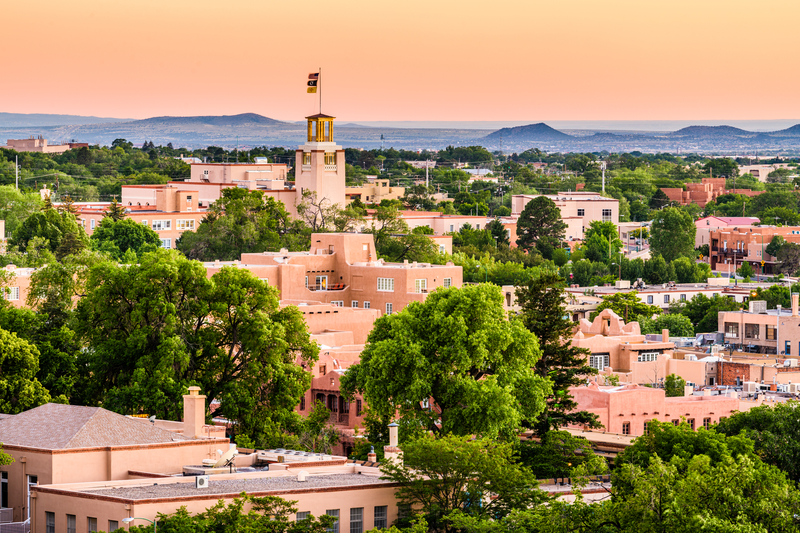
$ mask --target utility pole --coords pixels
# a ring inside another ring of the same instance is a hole
[[[429,170],[428,172],[429,164],[428,166],[429,161],[430,160],[426,159],[426,191],[429,185]]]
[[[15,156],[15,178],[16,188],[18,191],[19,187],[18,183],[19,179],[19,169],[18,160],[18,156],[19,155]]]

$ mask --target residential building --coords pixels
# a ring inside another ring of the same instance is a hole
[[[742,351],[782,356],[788,358],[800,358],[800,311],[798,307],[799,294],[793,293],[791,297],[792,304],[791,309],[767,309],[766,302],[762,301],[751,301],[748,310],[736,311],[720,311],[718,318],[718,332],[724,334],[725,343]]]
[[[348,204],[354,200],[358,199],[364,203],[369,204],[380,204],[382,200],[398,200],[405,195],[405,187],[391,187],[389,179],[377,179],[372,182],[357,186],[346,187],[345,191],[346,199]]]
[[[30,288],[31,276],[36,269],[32,268],[19,268],[14,265],[8,265],[2,269],[9,275],[8,280],[5,284],[0,283],[2,285],[0,297],[6,300],[13,306],[17,308],[27,307],[26,303]]]
[[[786,242],[795,243],[800,243],[800,226],[787,226],[783,227],[767,226],[749,226],[745,227],[723,228],[710,232],[710,249],[708,261],[712,270],[733,273],[741,266],[743,262],[748,262],[757,274],[771,275],[775,272],[777,264],[776,258],[766,253],[766,249],[774,236],[781,236]]]
[[[788,163],[777,163],[773,164],[739,165],[739,175],[750,174],[762,182],[766,182],[766,179],[771,172],[780,168],[789,168]]]
[[[585,232],[593,221],[612,222],[619,225],[619,200],[603,196],[598,192],[578,191],[576,192],[560,192],[554,195],[512,195],[512,217],[518,218],[529,201],[539,196],[544,196],[552,200],[560,210],[562,219],[567,225],[565,236],[566,240],[583,240]]]
[[[60,154],[74,148],[88,147],[88,143],[76,143],[50,144],[40,135],[38,136],[31,136],[27,139],[7,139],[7,146],[0,146],[0,148],[10,149],[19,152],[35,152],[53,154]]]
[[[762,194],[766,191],[754,191],[747,189],[726,189],[726,178],[702,178],[700,183],[686,183],[683,188],[661,188],[671,201],[683,205],[695,204],[701,207],[705,207],[709,202],[714,201],[718,197],[725,194],[739,194],[751,197]]]
[[[712,231],[716,231],[725,228],[730,228],[734,227],[747,228],[760,223],[759,219],[755,217],[724,217],[710,216],[699,219],[695,222],[696,228],[695,249],[703,245],[710,245],[710,235]]]

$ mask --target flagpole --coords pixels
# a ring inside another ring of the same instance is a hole
[[[321,107],[321,66],[319,69],[318,75],[319,95],[319,113],[322,114]]]

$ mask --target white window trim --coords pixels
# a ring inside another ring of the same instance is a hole
[[[452,284],[452,278],[447,277],[449,278],[443,278],[443,286],[446,288],[450,287]]]
[[[364,309],[370,309],[371,307],[371,303],[368,301],[364,301],[363,306]]]
[[[393,314],[393,303],[389,302],[388,304],[387,302],[385,306],[386,310],[386,314],[389,315]]]
[[[657,361],[659,353],[657,352],[642,352],[644,353],[639,353],[637,358],[637,362],[652,362]]]
[[[380,292],[394,292],[394,278],[383,278],[379,277],[377,280],[377,290]]]

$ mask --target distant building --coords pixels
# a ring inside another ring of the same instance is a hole
[[[774,164],[739,165],[739,175],[750,174],[762,182],[766,182],[766,179],[771,172],[780,168],[789,168],[788,163],[778,163]]]
[[[726,178],[702,178],[700,183],[686,183],[684,188],[661,188],[671,201],[683,205],[695,204],[701,207],[705,207],[709,202],[714,201],[718,197],[725,194],[739,194],[751,197],[759,195],[766,191],[753,191],[749,189],[726,189]]]
[[[348,204],[354,200],[358,199],[365,204],[379,204],[383,200],[398,200],[405,195],[405,187],[391,187],[389,179],[377,179],[363,185],[346,187],[345,194]]]
[[[619,224],[619,200],[604,196],[596,192],[580,191],[576,192],[560,192],[554,195],[512,195],[512,218],[518,218],[529,201],[540,196],[544,196],[552,200],[560,210],[562,219],[567,225],[565,238],[569,240],[583,240],[585,231],[593,221],[613,222],[615,226]]]
[[[12,149],[18,152],[35,152],[53,154],[60,154],[74,148],[88,147],[88,143],[79,143],[49,144],[48,140],[40,136],[32,136],[27,139],[7,139],[7,146],[0,146],[0,148]]]
[[[756,273],[761,274],[772,275],[775,271],[777,264],[776,258],[766,253],[766,249],[774,236],[781,236],[786,242],[795,243],[800,243],[800,226],[787,226],[783,227],[767,226],[744,226],[746,227],[720,228],[710,232],[710,254],[708,260],[712,270],[734,273],[744,262],[748,262]]]
[[[711,232],[722,228],[741,227],[749,227],[760,223],[759,219],[755,217],[725,217],[709,216],[695,221],[696,229],[696,237],[695,248],[705,245],[710,245],[710,236]]]

